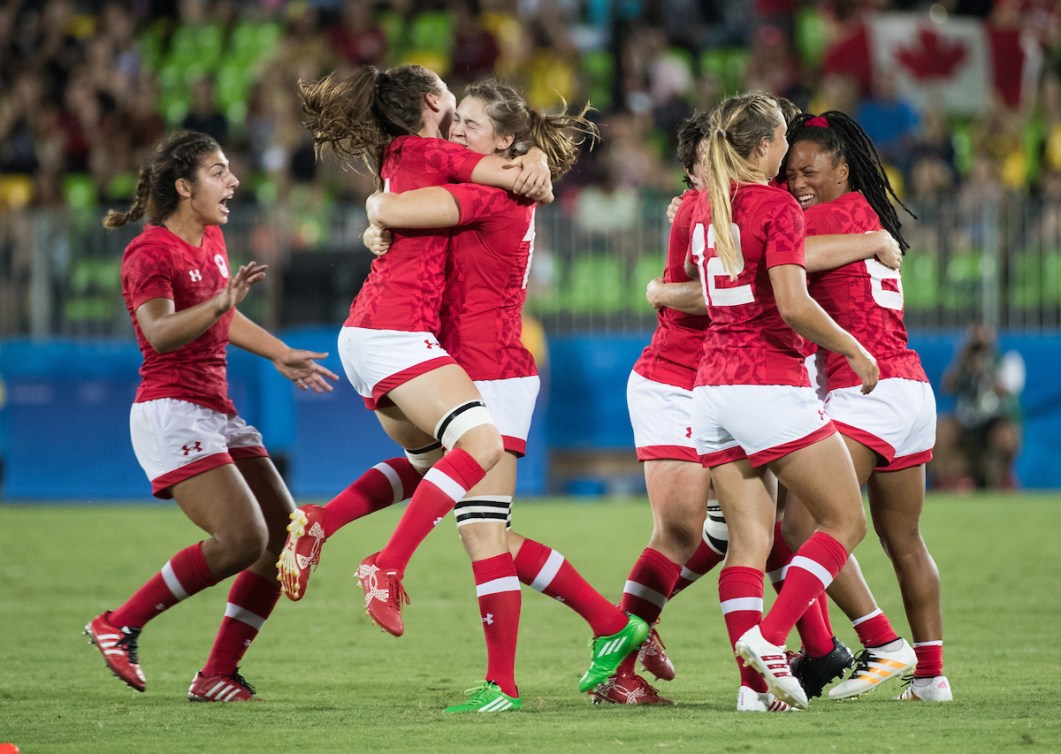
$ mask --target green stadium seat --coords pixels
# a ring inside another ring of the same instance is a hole
[[[586,90],[590,103],[595,107],[602,110],[608,109],[612,103],[612,88],[614,77],[614,57],[609,51],[601,49],[587,51],[582,55],[581,66],[582,70],[588,79]]]
[[[976,309],[980,301],[986,261],[979,250],[963,250],[955,253],[947,262],[941,287],[942,301],[945,308],[951,311],[971,311]]]
[[[599,253],[584,253],[573,258],[570,268],[570,274],[566,281],[566,294],[567,308],[574,313],[591,313],[608,314],[621,311],[624,304],[624,278],[622,261],[614,255]]]
[[[433,53],[438,55],[447,56],[452,51],[455,21],[454,15],[446,11],[430,11],[416,14],[409,29],[409,44],[411,49],[426,53]]]
[[[732,94],[740,90],[747,66],[748,52],[743,48],[712,48],[704,51],[701,56],[701,71],[715,76],[721,81],[725,94]]]
[[[665,262],[662,254],[654,254],[641,257],[635,262],[632,268],[629,282],[625,308],[637,312],[647,312],[650,308],[645,296],[646,287],[649,281],[663,274]]]
[[[798,10],[795,17],[795,28],[796,48],[803,62],[813,69],[818,68],[829,41],[825,20],[821,12],[816,7],[805,7]]]
[[[242,21],[233,28],[226,50],[226,63],[245,69],[253,67],[260,62],[273,56],[282,36],[282,29],[278,23],[254,23]]]
[[[75,259],[72,263],[67,283],[67,291],[64,303],[64,316],[69,325],[80,331],[91,330],[118,317],[122,306],[120,271],[120,258],[86,256]]]
[[[939,266],[937,257],[933,252],[922,249],[910,249],[903,260],[901,273],[904,297],[904,308],[908,310],[929,310],[936,306],[939,296]]]

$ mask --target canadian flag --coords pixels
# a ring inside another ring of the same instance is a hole
[[[941,21],[934,20],[926,14],[889,14],[869,14],[865,24],[865,33],[850,40],[856,48],[864,40],[871,70],[890,70],[895,76],[900,92],[921,108],[930,103],[940,105],[946,112],[954,114],[973,114],[985,111],[995,93],[1009,106],[1016,107],[1020,104],[1039,64],[1037,48],[1031,41],[1022,38],[1020,30],[991,28],[978,19],[951,16]],[[857,57],[862,51],[849,48],[848,53]]]

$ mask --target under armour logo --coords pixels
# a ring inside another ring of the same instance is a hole
[[[189,271],[189,275],[192,282],[200,282],[202,279],[202,274],[198,269],[194,269]]]
[[[430,350],[435,347],[441,347],[437,340],[433,341],[429,339],[425,339],[424,342],[428,350]]]
[[[687,427],[686,430],[685,436],[687,439],[691,439],[692,432],[691,431],[691,427]]]
[[[196,452],[198,453],[203,451],[200,441],[196,441],[192,443],[187,443],[182,446],[184,456],[188,456],[192,452]]]
[[[494,621],[493,622],[493,617],[492,613],[487,613],[487,615],[482,618],[482,623],[488,625],[492,625]]]
[[[824,421],[828,419],[828,415],[824,409],[819,408],[818,413],[821,419]]]

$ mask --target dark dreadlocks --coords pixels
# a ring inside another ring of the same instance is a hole
[[[909,247],[901,232],[901,223],[892,200],[916,220],[916,215],[898,198],[892,187],[873,143],[858,123],[847,115],[839,111],[831,110],[816,116],[803,112],[793,120],[786,135],[790,145],[800,141],[808,141],[819,145],[824,152],[833,155],[833,166],[839,165],[840,160],[846,161],[849,168],[849,183],[852,190],[860,191],[877,214],[883,227],[894,236],[904,254]],[[787,166],[787,156],[779,171],[780,176],[785,175]]]

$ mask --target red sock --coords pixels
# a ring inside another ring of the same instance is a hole
[[[796,622],[796,627],[803,644],[810,656],[819,657],[826,655],[833,650],[833,634],[823,623],[818,605],[814,604],[804,612],[803,616]],[[766,564],[767,574],[776,592],[780,593],[784,583],[788,568],[794,555],[783,536],[781,530],[781,522],[776,522],[774,532],[773,545]]]
[[[657,620],[667,601],[667,596],[672,592],[681,572],[681,567],[653,548],[645,548],[633,566],[625,584],[620,609],[638,616],[651,625]]]
[[[206,676],[221,675],[232,675],[247,650],[256,637],[275,606],[280,594],[280,588],[275,580],[268,580],[249,570],[244,570],[237,575],[229,592],[224,616],[206,664],[201,672]]]
[[[398,457],[384,461],[373,467],[326,504],[321,510],[325,537],[331,537],[333,533],[349,523],[362,517],[411,497],[422,478],[407,458]]]
[[[515,567],[520,581],[570,607],[586,620],[595,636],[605,636],[619,632],[629,621],[618,607],[606,599],[584,579],[578,571],[558,552],[533,540],[526,538],[515,559]]]
[[[154,617],[181,601],[217,583],[218,579],[211,574],[202,551],[202,541],[184,549],[176,554],[122,606],[112,612],[109,619],[114,625],[138,628],[143,626]]]
[[[762,634],[767,641],[779,646],[785,645],[788,635],[795,624],[824,590],[843,566],[849,554],[838,541],[823,532],[815,532],[799,549],[789,564],[784,585],[768,614],[764,617],[761,626]]]
[[[703,576],[724,560],[725,555],[714,550],[707,541],[702,539],[695,552],[681,568],[679,576],[669,596],[670,600],[691,584]]]
[[[913,648],[917,656],[917,663],[914,676],[920,678],[932,678],[943,674],[943,641],[934,641],[914,643]]]
[[[474,458],[462,449],[458,448],[448,452],[422,479],[388,542],[376,558],[376,563],[380,568],[393,569],[403,573],[413,553],[434,527],[476,483],[482,480],[486,473]]]
[[[829,610],[829,596],[824,592],[818,597],[818,610],[821,616],[823,624],[827,633],[831,636],[835,637],[835,633],[831,627],[831,622]]]
[[[518,692],[514,676],[514,665],[521,608],[520,586],[512,556],[506,553],[472,563],[477,595],[486,642],[488,661],[486,679],[497,684],[505,695],[516,697]]]
[[[899,638],[886,615],[878,608],[872,612],[852,622],[852,626],[855,630],[863,647],[878,647],[893,642]]]
[[[746,632],[759,623],[762,617],[763,599],[763,572],[753,568],[738,566],[724,567],[720,572],[718,586],[720,603],[732,650],[737,640]],[[738,658],[737,663],[740,672],[741,686],[747,686],[760,693],[767,690],[765,682],[755,670],[745,666]]]

